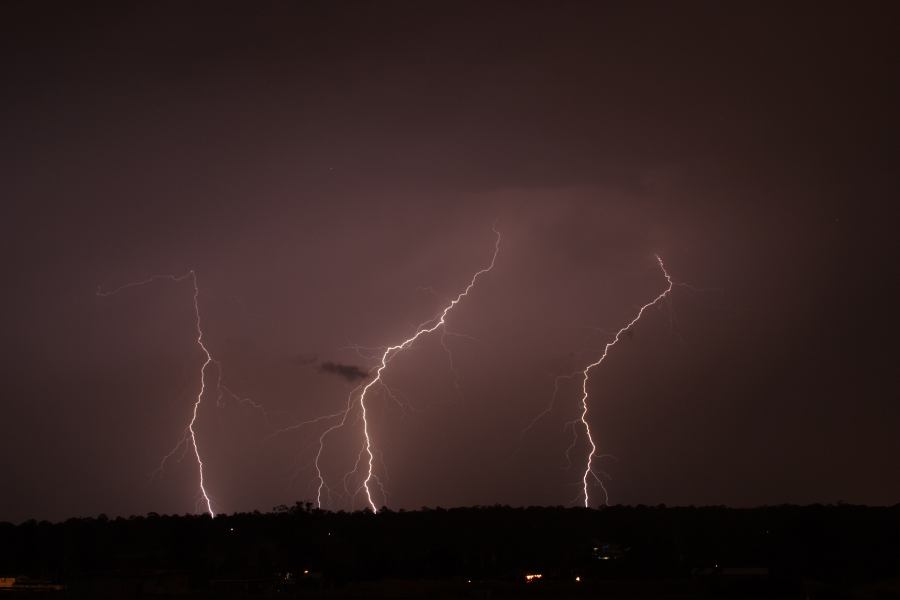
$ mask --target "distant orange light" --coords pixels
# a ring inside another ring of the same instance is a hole
[[[543,575],[539,573],[535,573],[537,574],[527,574],[525,575],[526,583],[532,583],[538,580],[542,579]]]
[[[576,576],[575,578],[575,582],[581,582],[581,578],[580,576]]]

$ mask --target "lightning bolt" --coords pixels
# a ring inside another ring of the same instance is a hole
[[[104,297],[112,296],[124,290],[147,285],[160,280],[169,280],[175,282],[190,280],[193,287],[193,304],[195,316],[196,343],[202,352],[205,358],[200,370],[200,387],[193,405],[191,416],[184,433],[178,444],[163,459],[158,470],[162,469],[169,458],[190,438],[191,447],[198,466],[199,478],[199,489],[208,513],[213,519],[216,515],[211,500],[206,488],[204,465],[199,449],[195,427],[198,417],[198,412],[206,390],[206,375],[208,366],[214,363],[219,370],[221,383],[221,365],[213,357],[204,342],[199,303],[199,296],[200,292],[196,272],[192,269],[183,275],[158,275],[144,280],[128,283],[109,291],[97,290],[97,296]]]
[[[497,228],[492,228],[496,236],[493,254],[488,265],[475,273],[464,290],[448,303],[437,316],[420,324],[414,334],[396,345],[385,347],[380,357],[380,364],[371,372],[375,374],[367,384],[355,387],[348,396],[346,409],[299,424],[300,426],[329,419],[340,417],[340,421],[325,429],[320,435],[318,451],[315,458],[315,467],[318,481],[317,504],[321,509],[323,490],[327,489],[320,463],[326,440],[329,434],[345,425],[354,406],[358,402],[363,426],[362,430],[364,443],[354,473],[364,462],[366,475],[360,487],[365,494],[367,503],[374,513],[379,512],[372,493],[373,482],[381,487],[380,481],[374,473],[375,454],[368,416],[367,394],[375,387],[380,385],[390,392],[383,380],[383,374],[390,362],[399,354],[410,347],[420,338],[445,326],[446,319],[455,306],[465,298],[475,286],[479,278],[493,269],[500,249],[501,236]],[[359,392],[358,398],[354,402],[354,395]]]
[[[446,326],[442,328],[439,340],[442,348],[447,358],[447,364],[453,379],[453,383],[456,394],[458,398],[462,399],[462,392],[458,372],[455,365],[454,355],[447,341],[447,337],[454,337],[466,339],[470,341],[479,342],[479,340],[467,334],[450,331]],[[428,286],[418,288],[418,290],[431,295],[442,300],[447,301],[448,299],[441,297],[434,288]]]
[[[587,464],[582,478],[584,501],[584,506],[589,508],[589,477],[595,479],[603,491],[605,499],[604,503],[608,505],[608,493],[601,478],[593,471],[593,462],[597,449],[587,418],[589,407],[588,400],[589,396],[588,389],[588,382],[591,370],[600,365],[606,358],[611,348],[617,344],[623,334],[629,331],[641,318],[646,310],[663,300],[672,290],[675,284],[667,271],[661,258],[656,254],[656,259],[668,285],[663,291],[652,300],[641,307],[634,318],[626,325],[618,330],[612,340],[605,345],[601,355],[597,360],[587,365],[582,372],[582,395],[581,399],[582,409],[580,420],[583,425],[590,448],[587,459]]]

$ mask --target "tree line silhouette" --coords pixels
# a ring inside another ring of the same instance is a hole
[[[765,568],[768,577],[783,580],[817,580],[836,587],[894,578],[900,573],[900,505],[880,508],[848,505],[779,506],[747,509],[716,507],[615,506],[600,509],[496,506],[446,509],[426,507],[416,511],[324,512],[307,503],[277,507],[270,513],[242,513],[215,517],[147,514],[125,518],[74,518],[58,523],[30,520],[20,524],[0,523],[0,576],[27,576],[68,583],[106,576],[141,578],[151,573],[182,573],[196,589],[218,579],[282,578],[314,574],[318,586],[337,586],[361,582],[406,579],[518,580],[524,572],[540,572],[548,579],[579,577],[633,579],[690,578],[731,568]]]

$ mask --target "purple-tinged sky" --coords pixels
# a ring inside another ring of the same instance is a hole
[[[390,506],[573,503],[579,492],[585,446],[578,444],[566,469],[567,422],[578,415],[578,384],[562,385],[555,409],[524,436],[519,433],[551,400],[554,378],[593,361],[610,335],[665,286],[652,255],[659,252],[674,278],[708,290],[674,289],[670,302],[649,313],[591,378],[592,426],[601,451],[618,459],[601,461],[613,503],[732,504],[900,501],[896,221],[890,216],[898,197],[898,14],[891,2],[827,8],[816,2],[759,8],[756,3],[388,3],[248,3],[232,8],[164,3],[108,7],[7,1],[0,10],[0,153],[3,256],[0,466],[0,520],[195,510],[196,469],[189,456],[149,478],[188,420],[203,358],[195,344],[190,283],[163,282],[100,299],[94,292],[157,274],[197,270],[206,345],[222,363],[228,388],[265,406],[269,417],[231,398],[205,397],[197,427],[212,496],[220,512],[261,509],[315,497],[313,458],[320,426],[268,438],[271,429],[340,409],[361,371],[376,365],[345,347],[398,344],[461,289],[490,257],[495,221],[504,238],[496,266],[448,318],[458,390],[437,336],[427,338],[393,362],[384,377],[413,409],[404,414],[384,395],[373,395],[369,414]],[[323,464],[335,488],[359,452],[359,423],[330,438]]]

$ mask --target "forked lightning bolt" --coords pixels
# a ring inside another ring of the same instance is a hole
[[[581,399],[582,409],[580,420],[583,425],[590,448],[582,481],[583,485],[584,506],[589,508],[589,478],[593,477],[604,491],[605,503],[608,503],[608,494],[602,481],[593,469],[593,462],[597,449],[587,418],[589,408],[588,401],[588,381],[591,370],[600,365],[606,358],[610,349],[617,344],[622,335],[628,331],[639,321],[646,310],[663,300],[673,289],[674,283],[667,271],[661,258],[657,254],[656,259],[668,284],[664,291],[640,308],[635,317],[626,325],[617,331],[613,339],[605,345],[600,357],[595,361],[586,366],[582,372],[582,395]]]
[[[162,461],[160,469],[167,461],[189,436],[198,467],[199,475],[199,488],[208,513],[213,519],[216,515],[212,506],[212,502],[205,486],[204,466],[199,449],[195,427],[198,417],[198,411],[203,399],[206,389],[206,375],[207,367],[213,362],[220,368],[219,364],[213,357],[204,343],[199,306],[199,288],[195,271],[191,269],[182,276],[168,275],[155,276],[145,280],[129,283],[107,292],[97,289],[97,295],[103,297],[111,296],[129,288],[146,285],[159,280],[168,280],[179,282],[190,279],[194,288],[193,299],[196,331],[197,335],[196,342],[203,354],[205,359],[200,369],[200,388],[193,404],[191,418],[185,430],[185,435],[179,443]]]
[[[370,488],[373,482],[380,484],[374,472],[375,456],[368,417],[367,394],[377,385],[385,386],[382,376],[389,363],[400,353],[415,343],[420,337],[434,332],[445,325],[447,317],[454,307],[466,297],[473,288],[480,277],[493,269],[500,249],[501,237],[499,231],[493,229],[496,236],[493,254],[488,265],[475,273],[464,290],[448,303],[437,316],[419,325],[415,333],[398,344],[386,347],[380,357],[380,364],[373,370],[374,376],[366,385],[357,386],[350,394],[345,409],[298,425],[303,425],[318,421],[340,417],[340,421],[324,430],[319,439],[319,446],[315,461],[318,482],[317,497],[317,506],[322,507],[322,493],[326,486],[320,464],[326,438],[330,433],[344,426],[354,405],[354,395],[359,391],[358,400],[363,428],[364,447],[360,454],[366,466],[366,475],[361,487],[365,494],[368,505],[375,514],[378,510]]]

